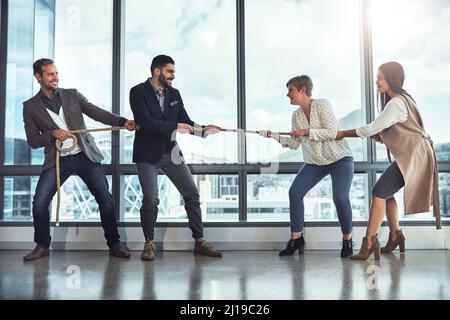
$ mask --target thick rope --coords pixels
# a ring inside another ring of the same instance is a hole
[[[60,178],[60,157],[61,153],[68,153],[75,149],[77,145],[77,139],[75,135],[76,134],[91,132],[114,131],[118,131],[126,128],[124,127],[111,127],[107,128],[85,129],[75,130],[69,131],[70,137],[73,141],[72,146],[65,148],[61,148],[62,140],[57,140],[55,145],[56,149],[56,173],[57,195],[56,221],[56,226],[59,226],[60,208],[61,197],[60,192],[61,185]]]
[[[273,132],[269,130],[259,130],[261,131],[255,130],[235,129],[230,129],[220,128],[219,131],[224,132],[234,132],[243,134],[245,133],[249,133],[258,134],[261,132],[267,132],[271,134],[286,135],[290,135],[290,132]],[[207,128],[200,128],[194,127],[194,132],[198,132],[199,131],[204,132],[202,131],[207,131]]]

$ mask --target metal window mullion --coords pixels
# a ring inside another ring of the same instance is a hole
[[[373,68],[373,57],[372,42],[371,25],[370,0],[362,0],[360,8],[360,21],[362,48],[362,68],[363,82],[364,86],[363,89],[366,118],[366,123],[370,123],[375,119],[374,104],[374,97]],[[376,163],[376,147],[375,142],[370,139],[369,138],[366,145],[367,149],[367,162],[372,165]],[[369,205],[371,201],[371,191],[376,181],[376,171],[371,170],[367,173],[369,174],[367,195]]]
[[[51,8],[53,15],[53,26],[52,24],[53,30],[52,28],[53,34],[53,40],[52,51],[53,49],[52,55],[52,59],[56,58],[55,57],[55,52],[56,48],[55,44],[56,40],[55,38],[56,32],[56,0],[53,6],[53,8]]]
[[[5,154],[5,124],[6,102],[6,85],[7,63],[7,49],[8,27],[8,0],[3,0],[1,3],[1,8],[0,43],[0,111],[0,150],[1,148],[0,157],[0,166],[4,166]]]
[[[244,0],[236,0],[236,15],[237,55],[237,102],[238,128],[246,129],[246,118],[245,105],[246,101],[245,90],[246,90],[245,83],[245,43]],[[238,134],[239,143],[238,154],[238,164],[246,164],[245,135]]]
[[[113,12],[112,59],[112,113],[116,114],[120,114],[121,90],[121,78],[122,54],[122,25],[123,21],[122,17],[123,13],[123,0],[113,0]],[[123,202],[121,201],[120,182],[119,166],[120,164],[120,131],[112,131],[111,155],[112,177],[112,193],[116,215],[116,219],[120,221],[124,218],[122,216]]]
[[[0,13],[1,17],[0,26],[0,111],[0,168],[4,166],[5,154],[5,124],[6,102],[6,85],[7,63],[7,49],[8,27],[8,0],[2,0],[0,4]],[[4,217],[4,176],[0,176],[0,222]]]
[[[246,90],[245,83],[245,5],[244,0],[236,0],[236,26],[237,56],[237,102],[238,128],[246,129],[246,98],[245,94]],[[244,167],[247,161],[246,152],[246,138],[245,134],[238,134],[238,164],[242,166],[242,168],[239,172],[239,221],[247,221],[247,187],[246,189],[247,181],[247,173]]]

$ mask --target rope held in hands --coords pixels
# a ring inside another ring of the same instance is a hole
[[[286,135],[290,135],[290,132],[278,132],[267,130],[253,130],[237,129],[233,129],[219,128],[221,129],[217,129],[221,132],[234,132],[243,134],[250,133],[255,134],[259,134],[263,132],[265,132],[269,134]],[[203,132],[209,130],[205,127],[206,128],[200,128],[194,127],[194,132]]]
[[[56,150],[56,176],[57,194],[56,217],[56,226],[59,226],[60,218],[61,193],[60,190],[61,186],[60,167],[60,157],[61,153],[68,153],[75,149],[77,145],[77,141],[76,134],[92,132],[117,131],[122,130],[127,128],[123,127],[109,127],[107,128],[85,129],[67,131],[71,134],[69,139],[72,139],[72,146],[65,148],[61,148],[62,140],[57,139],[55,144]],[[220,128],[221,133],[222,132],[252,133],[258,134],[262,131],[256,131],[240,129],[228,129]],[[291,134],[288,132],[271,132],[271,134],[287,135]],[[204,128],[199,129],[195,128],[194,131],[205,131],[208,129]]]

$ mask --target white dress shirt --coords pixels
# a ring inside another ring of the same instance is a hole
[[[63,109],[62,106],[61,106],[58,114],[46,108],[47,111],[53,120],[57,125],[59,128],[68,131],[70,131],[66,122]],[[82,151],[80,147],[77,144],[76,146],[73,150],[69,152],[61,153],[61,157],[78,154]],[[61,149],[66,149],[72,146],[72,139],[67,139],[62,142]]]

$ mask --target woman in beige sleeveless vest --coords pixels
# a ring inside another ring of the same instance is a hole
[[[430,211],[430,205],[432,205],[437,229],[441,229],[438,181],[438,173],[435,154],[432,141],[424,128],[421,116],[415,102],[409,93],[403,89],[404,71],[401,65],[395,62],[388,62],[379,67],[376,81],[382,112],[378,118],[370,124],[357,129],[342,131],[337,132],[336,140],[346,137],[370,137],[379,142],[384,143],[395,159],[385,171],[375,185],[372,191],[372,200],[367,230],[359,254],[352,256],[352,260],[366,260],[373,251],[375,259],[379,259],[380,252],[387,253],[400,246],[400,251],[404,252],[405,238],[399,226],[397,205],[394,194],[404,186],[404,206],[406,215]],[[390,231],[388,243],[385,247],[381,248],[377,238],[377,234],[386,213]]]

